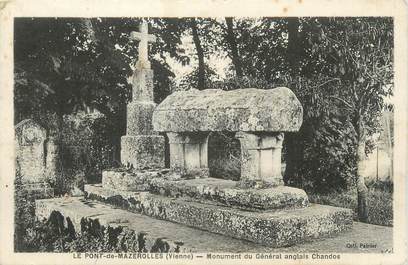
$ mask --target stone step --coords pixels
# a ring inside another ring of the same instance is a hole
[[[253,243],[236,240],[227,237],[169,222],[151,218],[147,216],[115,208],[111,206],[92,201],[88,201],[81,197],[72,197],[68,198],[59,198],[36,200],[36,216],[39,220],[48,219],[54,211],[60,213],[64,218],[65,227],[68,227],[68,222],[72,222],[75,232],[80,233],[84,230],[84,223],[93,223],[95,227],[99,227],[99,232],[109,228],[116,228],[120,227],[130,235],[135,235],[131,241],[131,245],[135,245],[133,249],[126,249],[130,252],[206,252],[213,251],[217,249],[224,252],[234,252],[239,249],[255,249],[257,245]],[[117,234],[117,240],[119,241],[124,238]]]
[[[280,247],[293,245],[311,239],[332,235],[350,229],[352,225],[352,210],[314,204],[304,208],[295,208],[261,211],[248,211],[217,205],[199,203],[185,198],[171,198],[145,192],[118,191],[103,188],[99,183],[95,185],[86,185],[85,190],[87,198],[113,205],[132,212],[141,213],[158,219],[162,219],[216,233],[250,241],[272,247]]]
[[[380,253],[393,248],[393,228],[354,222],[352,230],[347,231],[336,236],[320,240],[314,240],[301,244],[285,248],[272,248],[253,243],[248,241],[240,240],[166,221],[154,219],[144,215],[133,213],[94,201],[85,200],[82,196],[71,198],[60,198],[36,200],[36,213],[38,218],[43,219],[49,218],[51,212],[56,211],[63,215],[66,223],[68,218],[72,221],[76,231],[81,233],[81,220],[102,224],[102,227],[122,227],[124,231],[133,232],[136,236],[130,243],[134,243],[135,250],[127,248],[127,252],[138,252],[141,247],[144,251],[193,252],[197,253],[216,252],[246,253],[244,252],[259,253],[287,252],[294,253],[310,252],[329,253]],[[368,242],[376,247],[361,246],[360,242]],[[122,237],[116,238],[119,242]]]
[[[149,180],[150,184],[150,192],[170,197],[188,197],[196,201],[204,203],[210,201],[218,203],[218,204],[241,209],[254,210],[262,210],[286,208],[294,208],[305,207],[309,205],[308,197],[306,193],[301,189],[285,186],[281,186],[262,189],[244,189],[237,187],[237,181],[213,178],[202,178],[186,180],[169,180],[165,178],[153,178]]]
[[[187,179],[179,178],[167,170],[162,169],[150,170],[129,171],[124,169],[113,169],[103,171],[102,178],[102,186],[107,189],[127,191],[147,191],[169,197],[189,197],[200,202],[209,201],[213,201],[228,206],[244,209],[272,209],[292,207],[306,207],[309,203],[307,194],[301,189],[285,186],[281,186],[262,189],[244,189],[237,187],[237,181],[214,178],[205,178]]]

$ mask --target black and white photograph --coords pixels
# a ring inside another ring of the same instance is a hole
[[[404,141],[398,142],[395,132],[407,118],[395,115],[396,106],[403,100],[396,91],[396,18],[392,16],[292,16],[288,14],[280,16],[99,16],[16,16],[12,18],[12,117],[14,139],[12,143],[14,174],[10,176],[12,219],[12,254],[65,255],[57,264],[70,264],[74,262],[148,262],[161,260],[165,262],[292,262],[298,264],[312,262],[340,262],[343,255],[378,254],[386,258],[396,254],[395,237],[404,236],[395,229],[397,212],[403,214],[405,206],[395,202],[397,186],[404,187],[404,172],[395,169],[403,154],[395,151]],[[20,264],[9,260],[5,264]]]

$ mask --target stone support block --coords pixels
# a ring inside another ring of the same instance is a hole
[[[169,139],[170,151],[170,166],[173,170],[181,173],[184,175],[191,175],[195,174],[200,170],[200,177],[208,176],[208,133],[183,134],[179,133],[166,133]]]
[[[132,165],[134,169],[160,168],[164,168],[164,150],[165,140],[163,136],[157,135],[140,135],[138,136],[122,136],[121,141],[121,163],[125,165]]]
[[[240,132],[235,136],[240,140],[241,146],[241,187],[252,187],[259,188],[283,185],[283,180],[281,172],[281,154],[282,144],[284,136],[283,133],[267,133],[259,134]]]
[[[112,169],[106,170],[102,172],[102,186],[107,189],[126,191],[148,191],[150,187],[150,182],[154,179],[163,177],[170,170],[166,169],[161,169],[139,170],[134,171],[121,168]]]

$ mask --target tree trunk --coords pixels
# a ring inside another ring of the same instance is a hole
[[[227,37],[226,39],[229,45],[231,50],[232,60],[233,65],[234,65],[237,77],[242,77],[243,75],[241,63],[238,53],[238,49],[233,28],[233,18],[231,17],[226,17],[225,20],[226,20],[227,28]]]
[[[285,138],[286,156],[286,168],[284,176],[284,180],[285,184],[300,186],[300,179],[295,179],[297,174],[299,164],[301,163],[303,150],[302,151],[303,146],[299,143],[303,133],[302,127],[299,132],[295,134],[290,133],[286,134]],[[286,57],[289,67],[289,72],[293,79],[299,75],[299,59],[297,50],[298,40],[298,32],[299,22],[298,18],[288,18],[288,45],[286,53]]]
[[[287,59],[288,63],[290,72],[293,78],[297,77],[299,73],[300,54],[299,49],[299,35],[298,31],[299,27],[299,19],[294,17],[289,17],[291,18],[287,18],[288,22],[288,38]]]
[[[301,186],[301,180],[296,178],[299,165],[302,159],[302,153],[301,146],[299,143],[299,136],[294,133],[287,133],[285,136],[285,142],[284,142],[286,150],[286,154],[285,159],[286,167],[283,178],[285,185],[296,186]]]
[[[364,172],[364,160],[366,159],[365,150],[365,130],[363,122],[361,117],[359,117],[357,127],[358,125],[357,136],[357,188],[358,210],[358,218],[360,222],[368,222],[368,189],[365,183],[363,174]]]
[[[193,39],[197,53],[198,59],[198,81],[197,88],[201,90],[205,88],[205,71],[204,56],[204,52],[198,35],[197,26],[195,18],[191,18],[190,24],[192,29]]]

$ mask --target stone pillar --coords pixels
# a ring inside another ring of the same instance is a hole
[[[199,177],[208,177],[209,173],[208,168],[208,133],[193,134],[179,133],[170,133],[172,132],[166,134],[169,138],[170,152],[170,166],[173,171],[180,173],[183,175],[193,176],[196,175]]]
[[[170,164],[170,168],[173,170],[181,170],[185,168],[185,155],[184,136],[178,133],[167,133],[167,134],[169,141]]]
[[[283,178],[281,172],[281,153],[284,134],[282,133],[258,134],[244,132],[240,132],[235,136],[240,140],[241,146],[241,178],[240,185],[244,187],[253,187],[257,188],[283,185]]]
[[[138,66],[135,70],[131,79],[132,79],[132,97],[133,101],[145,102],[149,102],[153,103],[154,99],[153,86],[153,76],[154,74],[152,69],[143,67],[144,66]]]
[[[127,129],[126,136],[121,137],[121,163],[125,165],[130,165],[135,169],[160,168],[164,168],[164,157],[165,141],[164,137],[159,135],[153,131],[152,120],[153,112],[156,106],[153,100],[153,70],[145,68],[137,67],[132,78],[132,100],[127,107]]]

